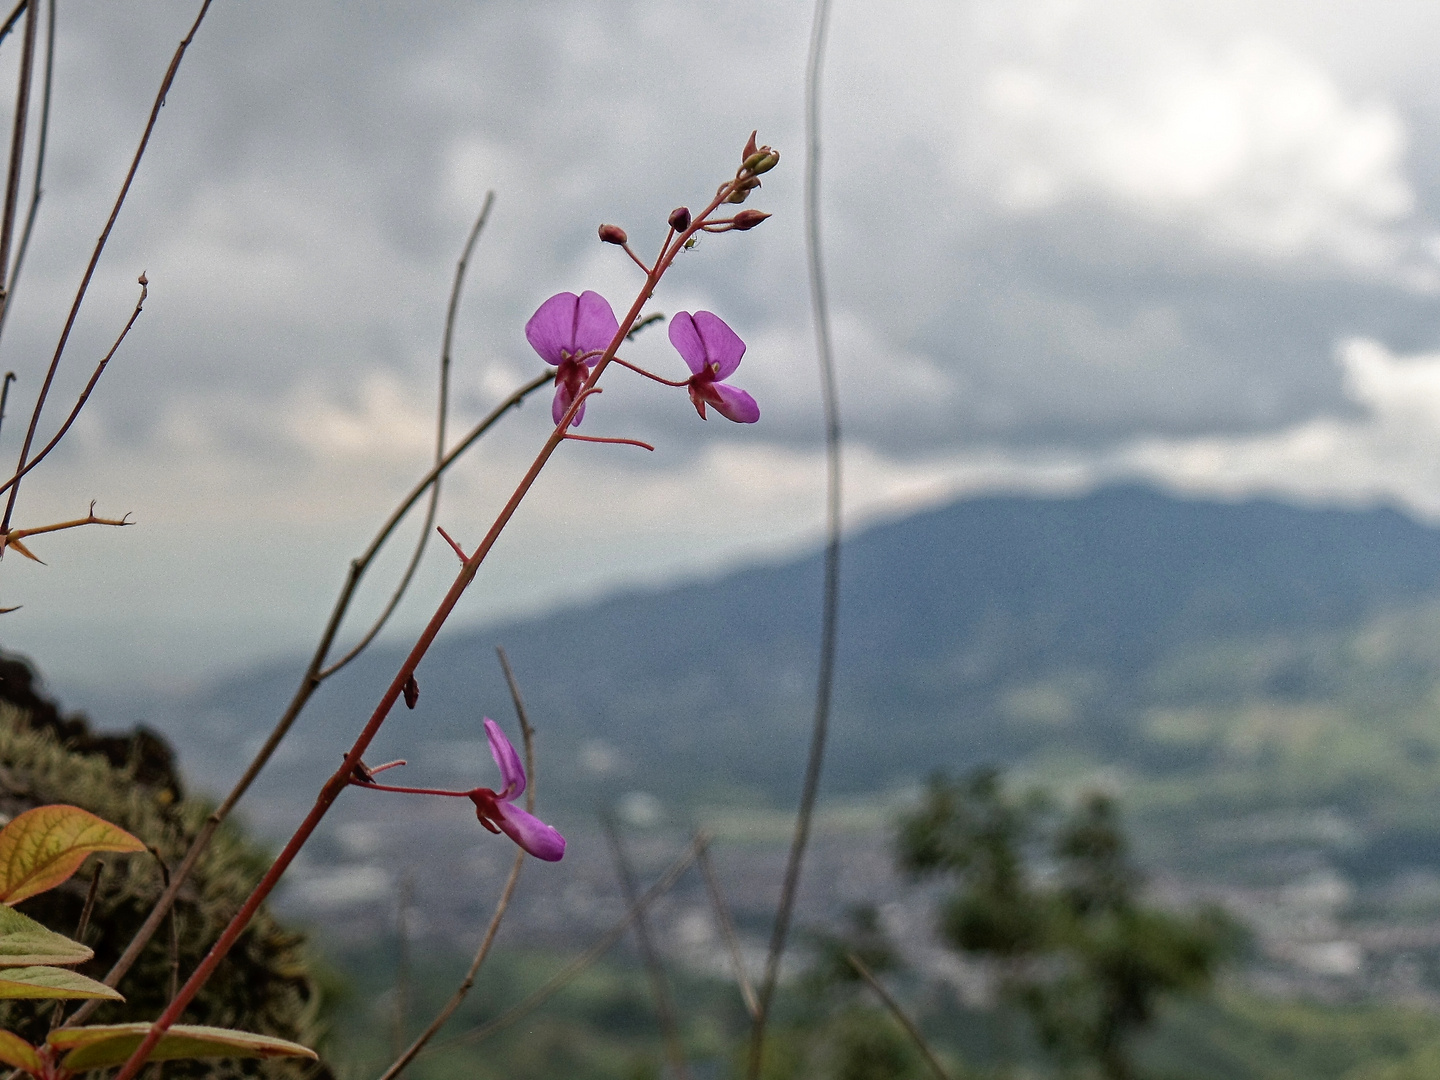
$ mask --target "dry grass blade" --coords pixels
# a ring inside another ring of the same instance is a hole
[[[446,1049],[460,1045],[482,1042],[527,1015],[576,978],[602,957],[628,930],[637,917],[662,895],[671,889],[708,843],[708,838],[702,834],[696,838],[690,847],[614,926],[592,947],[569,963],[529,996],[487,1024],[435,1046],[435,1050]]]
[[[804,193],[808,274],[824,409],[827,471],[827,543],[825,553],[821,645],[812,735],[799,811],[768,953],[750,1044],[747,1074],[750,1080],[758,1080],[762,1067],[765,1030],[789,930],[823,765],[833,685],[837,639],[841,537],[841,432],[822,253],[819,211],[820,156],[819,99],[829,8],[828,0],[816,0],[807,68],[806,89],[807,160]]]
[[[27,3],[25,7],[24,40],[19,68],[15,115],[13,123],[3,216],[0,220],[0,305],[8,306],[7,273],[19,201],[25,139],[30,105],[30,92],[33,79],[33,63],[38,22],[35,3]]]
[[[525,852],[518,851],[489,924],[465,977],[425,1030],[383,1073],[379,1080],[394,1080],[424,1049],[460,1006],[474,985],[478,972],[488,955],[501,923],[511,901],[524,863]],[[535,775],[533,733],[518,685],[503,648],[497,647],[497,654],[508,684],[522,731],[527,775],[526,810],[533,813],[535,805]]]
[[[707,848],[702,848],[698,858],[707,889],[721,929],[745,1006],[753,1022],[758,1015],[758,1003],[747,973],[733,922],[719,885]]]
[[[436,427],[435,464],[437,468],[445,458],[445,445],[447,432],[452,342],[459,301],[470,257],[488,218],[494,199],[494,191],[489,191],[486,196],[481,209],[468,236],[456,268],[448,305],[441,352]],[[389,599],[378,616],[356,644],[324,670],[326,676],[335,673],[364,651],[384,627],[407,591],[426,549],[438,509],[441,487],[441,476],[437,474],[432,484],[424,521],[410,559]]]
[[[854,952],[846,952],[846,959],[862,978],[871,988],[905,1031],[925,1059],[928,1065],[938,1080],[952,1080],[917,1027],[903,1011],[898,1004],[859,957]]]

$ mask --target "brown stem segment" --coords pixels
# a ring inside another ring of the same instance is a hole
[[[7,274],[18,206],[33,69],[37,25],[36,4],[28,1],[25,7],[24,41],[19,69],[15,117],[13,123],[3,216],[0,220],[0,309],[8,303]]]
[[[153,1025],[113,1080],[133,1080],[163,1035],[178,1019],[230,950],[344,789],[349,785],[361,760],[438,634],[503,531],[559,445],[589,391],[593,389],[640,314],[641,309],[685,242],[736,187],[739,179],[725,182],[702,214],[657,261],[605,351],[496,518],[480,545],[464,564],[337,770],[322,786],[315,804],[195,971]]]
[[[892,1015],[902,1027],[925,1059],[937,1080],[952,1080],[917,1027],[904,1012],[863,961],[854,952],[846,952],[846,959],[876,994]]]
[[[747,973],[733,922],[723,896],[707,849],[701,849],[699,856],[699,861],[708,892],[729,953],[736,978],[747,1012],[753,1021],[758,1013],[758,1003]]]

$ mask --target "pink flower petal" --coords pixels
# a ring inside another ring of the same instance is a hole
[[[758,405],[750,394],[731,385],[717,382],[713,384],[713,389],[721,401],[712,403],[716,411],[730,420],[739,423],[756,423],[760,415]]]
[[[706,361],[719,366],[714,373],[717,380],[723,380],[737,369],[746,350],[745,342],[719,317],[708,311],[697,311],[693,317],[693,323],[703,344]]]
[[[586,291],[580,295],[576,308],[572,338],[572,349],[575,354],[608,348],[618,332],[618,322],[609,303],[599,294],[593,291]],[[598,356],[586,359],[585,363],[592,366],[599,360]]]
[[[670,321],[668,331],[670,341],[685,361],[693,374],[697,375],[705,371],[706,361],[705,348],[692,316],[686,312],[677,312]]]
[[[504,733],[494,721],[486,717],[483,722],[492,756],[500,770],[504,785],[498,797],[504,800],[514,799],[524,792],[526,785],[526,775],[519,755]]]
[[[564,854],[566,842],[559,832],[532,815],[508,802],[499,802],[497,808],[496,825],[529,854],[545,861],[559,861]]]
[[[541,305],[526,324],[525,333],[528,341],[540,356],[552,366],[558,366],[564,358],[563,352],[575,352],[574,341],[579,298],[573,293],[563,292],[551,297]]]

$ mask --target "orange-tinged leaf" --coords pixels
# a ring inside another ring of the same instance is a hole
[[[7,1065],[38,1075],[42,1073],[44,1064],[36,1048],[14,1033],[0,1029],[0,1061]]]
[[[104,984],[64,968],[45,966],[0,968],[0,999],[97,999],[124,1001],[123,996]]]
[[[194,1025],[174,1025],[162,1037],[149,1057],[149,1061],[231,1057],[299,1057],[318,1059],[314,1051],[288,1040],[228,1029]],[[48,1035],[47,1042],[58,1050],[69,1050],[60,1063],[61,1067],[71,1072],[112,1067],[124,1063],[136,1049],[151,1026],[148,1022],[55,1029]]]
[[[91,959],[94,954],[90,948],[52,931],[10,907],[0,904],[0,968],[40,965],[75,965]]]
[[[0,901],[10,905],[61,884],[77,870],[89,854],[96,852],[134,852],[146,850],[144,844],[126,831],[80,808],[59,804],[37,807],[20,814],[0,831]]]

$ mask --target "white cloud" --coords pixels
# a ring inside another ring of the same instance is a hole
[[[1346,342],[1339,351],[1346,393],[1361,415],[1353,417],[1323,416],[1270,433],[1246,437],[1211,437],[1188,440],[1147,439],[1121,449],[1110,460],[1111,469],[1148,476],[1194,493],[1233,495],[1269,493],[1304,501],[1362,505],[1383,503],[1399,505],[1424,518],[1440,521],[1440,353],[1396,357],[1373,339]]]
[[[1415,195],[1405,174],[1406,130],[1393,103],[1348,95],[1329,72],[1277,41],[1251,37],[1212,51],[1188,42],[1163,38],[1132,42],[1117,66],[1091,66],[1086,78],[1033,61],[1002,64],[989,73],[984,88],[986,140],[1001,201],[1016,211],[1035,212],[1069,199],[1100,197],[1183,228],[1211,241],[1281,260],[1320,256],[1351,268],[1418,273],[1432,267],[1401,265],[1415,255],[1413,238],[1402,228],[1415,210]]]

